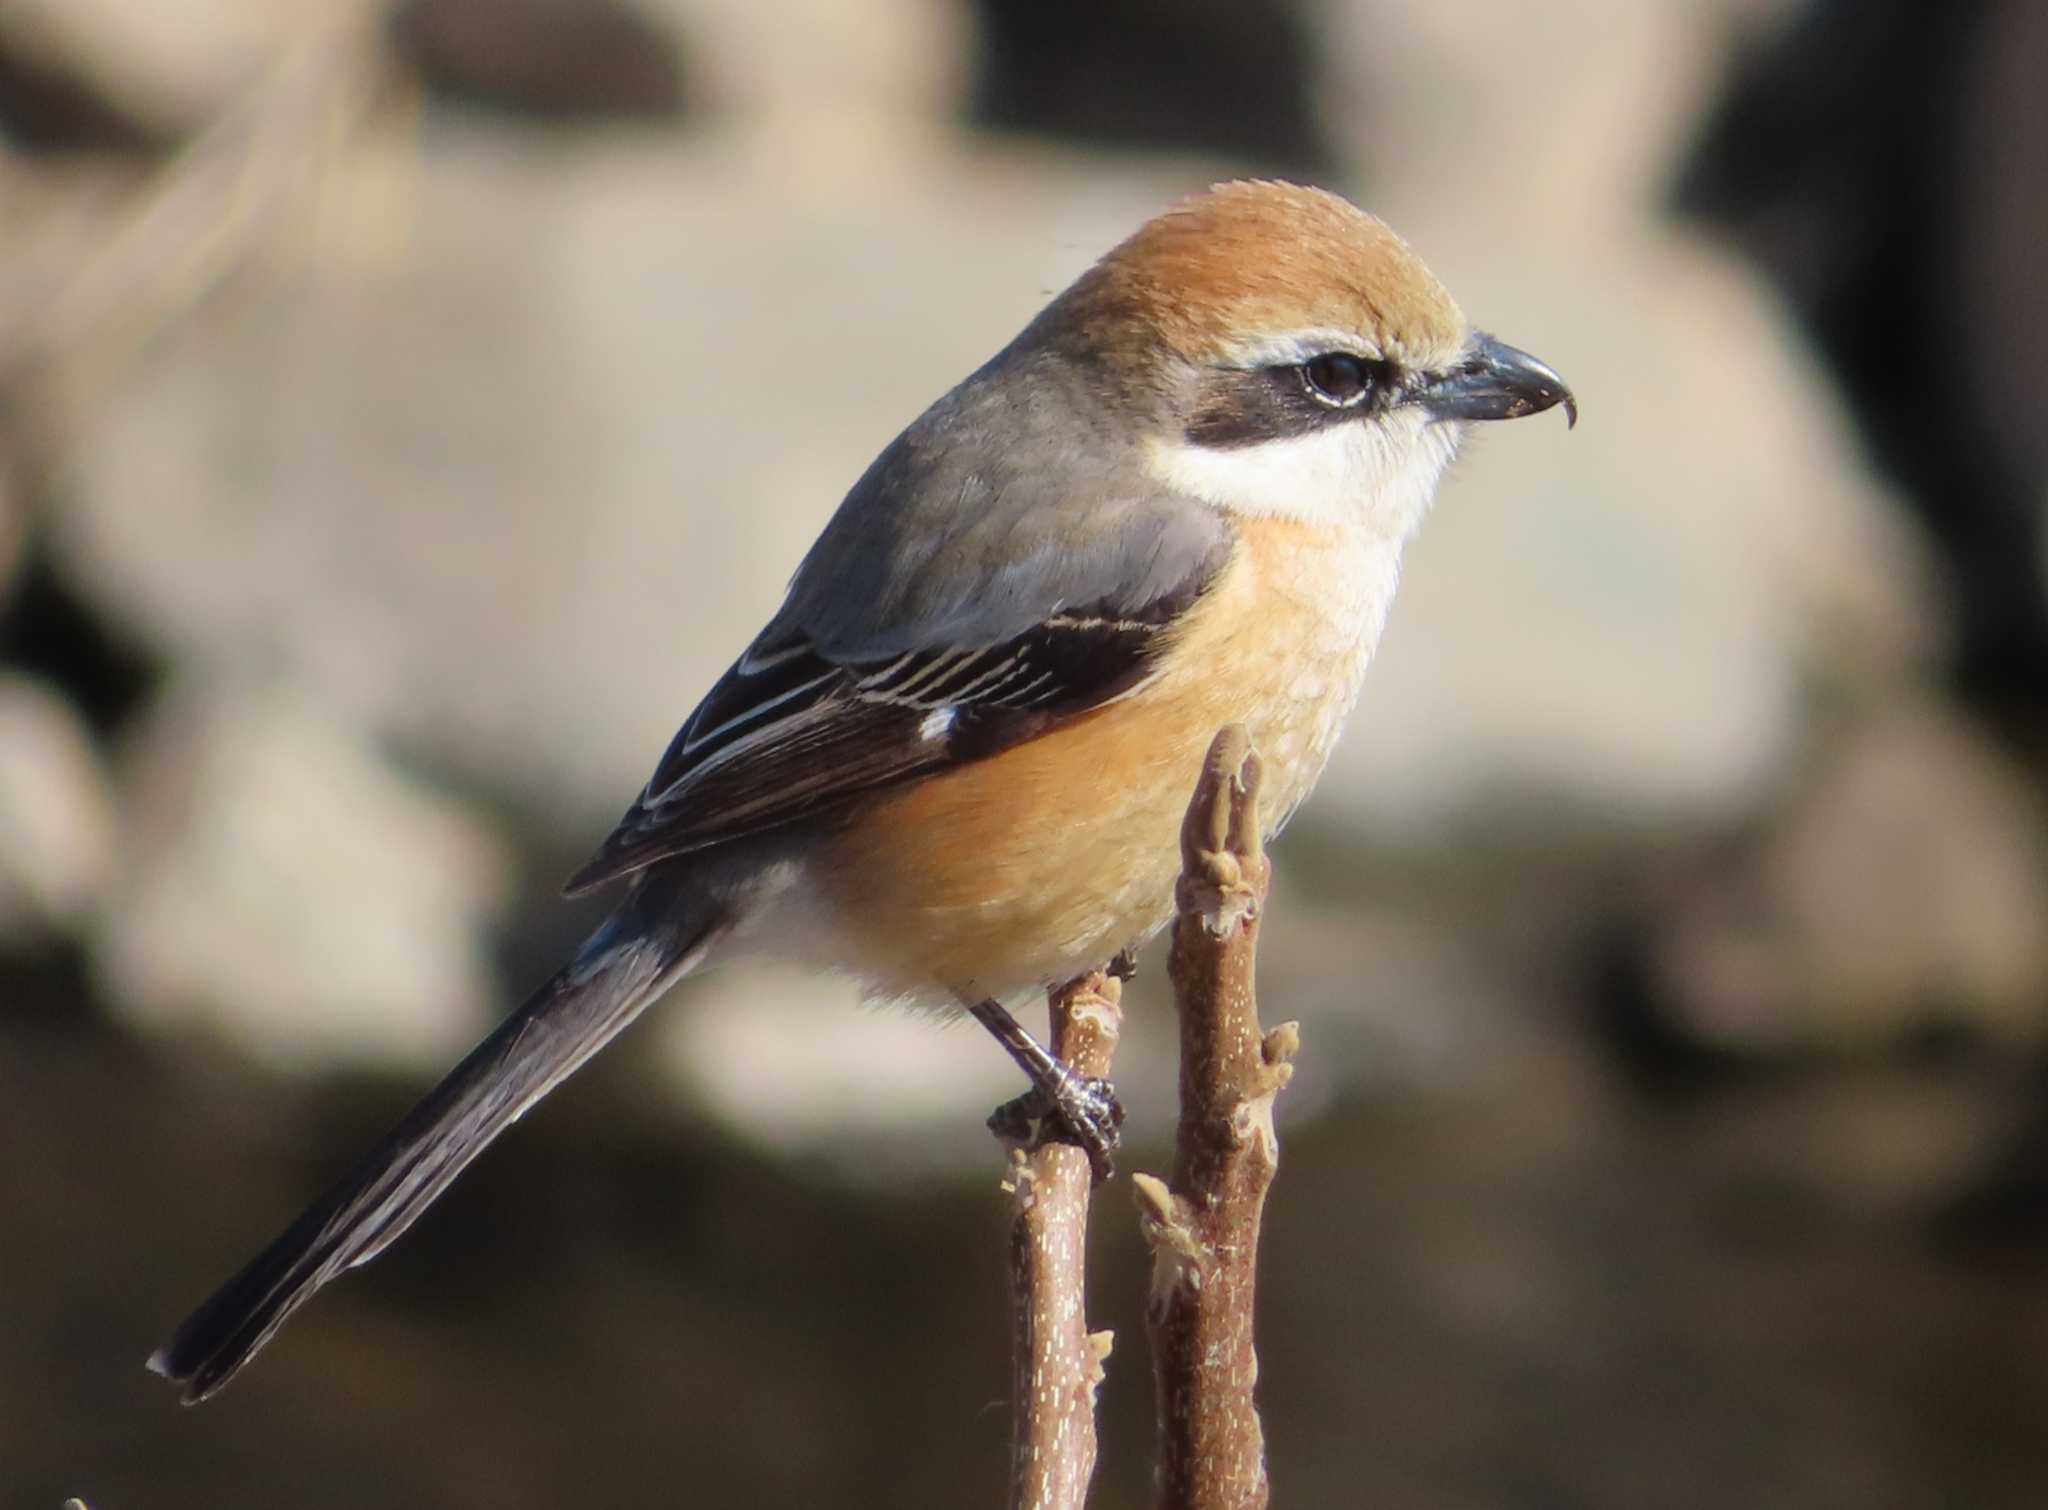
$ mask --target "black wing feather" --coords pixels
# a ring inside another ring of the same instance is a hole
[[[1217,509],[1163,491],[1128,448],[1100,445],[1100,373],[1045,346],[1032,331],[932,407],[875,460],[804,559],[780,612],[677,733],[643,793],[595,857],[567,886],[580,892],[658,861],[837,813],[860,795],[1005,748],[1125,693],[1143,679],[1172,628],[1227,561],[1234,537]]]
[[[1170,630],[1207,584],[1220,560],[1206,564],[1178,590],[1136,610],[1100,608],[1053,615],[1025,633],[997,645],[908,652],[869,666],[835,664],[808,644],[756,645],[728,671],[674,738],[645,790],[591,862],[565,888],[577,894],[666,858],[834,813],[862,794],[1007,748],[1062,720],[1121,697],[1143,680]]]

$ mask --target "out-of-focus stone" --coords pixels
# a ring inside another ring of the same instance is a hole
[[[1179,187],[1173,178],[1065,168],[1006,154],[938,154],[915,173],[852,193],[837,172],[789,182],[780,133],[712,144],[585,138],[537,158],[451,121],[418,166],[407,255],[377,263],[337,255],[284,297],[260,299],[181,332],[173,352],[112,403],[51,525],[68,577],[145,642],[200,665],[237,665],[256,647],[376,727],[530,801],[564,833],[594,842],[642,783],[674,728],[769,614],[804,547],[877,450],[947,384],[987,359],[1055,288]]]
[[[479,822],[392,767],[359,732],[308,695],[245,687],[176,691],[149,715],[135,735],[123,785],[123,868],[92,955],[110,1003],[155,1030],[201,1022],[261,1057],[287,1066],[343,1060],[439,1066],[474,1036],[496,989],[481,945],[484,926],[509,886],[509,856]]]
[[[1207,175],[1050,165],[1035,155],[927,144],[915,170],[873,181],[852,173],[866,136],[795,140],[775,122],[733,140],[578,137],[542,155],[507,152],[498,136],[453,119],[438,124],[403,211],[412,224],[396,255],[364,259],[338,240],[313,243],[306,281],[190,324],[108,409],[55,511],[49,538],[67,576],[131,634],[173,662],[237,675],[252,660],[287,668],[345,718],[518,797],[563,840],[593,845],[640,786],[676,726],[770,612],[803,548],[877,450],[946,385],[990,356],[1055,289],[1153,209]],[[694,989],[709,1011],[754,1000],[724,971]],[[856,1021],[851,986],[821,986]]]
[[[115,855],[115,808],[112,785],[81,716],[44,684],[17,674],[0,674],[0,940],[18,941],[76,930],[100,900],[113,874]]]
[[[125,198],[135,192],[136,175],[99,162],[67,163],[61,172],[41,168],[34,159],[0,150],[0,223],[6,226],[5,254],[0,256],[0,383],[12,385],[34,381],[47,355],[35,348],[32,332],[62,281],[105,244]]]
[[[701,82],[709,108],[738,115],[847,122],[864,116],[936,122],[957,116],[965,100],[969,68],[968,7],[945,0],[874,0],[852,7],[833,0],[639,0],[640,8],[663,21],[687,45],[692,89]],[[857,176],[863,188],[888,196],[873,160]]]
[[[190,130],[213,118],[293,36],[309,26],[346,14],[355,0],[10,0],[0,7],[0,26],[9,48],[43,66],[89,82],[119,113],[167,135]]]
[[[211,305],[107,411],[53,516],[51,538],[67,577],[169,659],[216,670],[280,665],[360,724],[521,799],[562,838],[594,842],[639,786],[676,725],[769,613],[803,548],[875,452],[931,399],[998,348],[1054,290],[1161,205],[1225,172],[1217,163],[1113,162],[940,134],[897,87],[851,77],[808,91],[809,49],[842,21],[794,29],[795,61],[762,46],[758,13],[709,4],[673,12],[704,70],[712,124],[688,133],[578,133],[533,150],[471,120],[439,118],[415,140],[362,143],[351,181],[382,186],[375,216],[332,215],[397,228],[366,258],[343,235],[309,238],[302,274]],[[1583,823],[1718,822],[1750,811],[1792,768],[1810,676],[1880,682],[1914,660],[1935,630],[1912,587],[1915,559],[1773,303],[1728,262],[1655,222],[1643,165],[1600,156],[1678,137],[1676,116],[1631,122],[1641,30],[1566,0],[1558,35],[1522,37],[1546,114],[1540,142],[1506,76],[1464,77],[1455,48],[1413,47],[1416,118],[1373,133],[1374,205],[1412,236],[1482,324],[1554,361],[1578,386],[1586,422],[1568,437],[1558,417],[1480,428],[1421,541],[1382,656],[1312,821],[1439,839],[1480,815],[1566,832]],[[1691,42],[1639,85],[1652,107],[1675,112],[1705,87]],[[747,1007],[731,976],[697,986],[709,1012]],[[1577,179],[1581,156],[1624,180],[1601,195]],[[1367,38],[1341,34],[1332,50],[1334,83]],[[1488,6],[1489,26],[1537,25]]]
[[[1882,1042],[1917,1027],[1959,1024],[2009,1042],[2038,1041],[2048,1026],[2048,821],[2040,797],[1976,730],[1937,705],[1900,706],[1850,730],[1786,813],[1734,871],[1697,878],[1669,911],[1653,956],[1657,998],[1703,1040],[1755,1049]]]
[[[675,114],[683,104],[682,50],[638,8],[619,0],[405,0],[391,12],[390,36],[425,81],[445,97],[512,113],[551,119],[656,118]]]
[[[1418,541],[1356,721],[1319,800],[1386,833],[1442,834],[1445,819],[1535,827],[1724,821],[1747,811],[1788,772],[1802,730],[1801,688],[1812,680],[1886,681],[1925,653],[1941,633],[1920,584],[1919,544],[1858,452],[1823,374],[1790,333],[1784,312],[1751,272],[1660,221],[1655,194],[1723,55],[1715,7],[1607,5],[1589,0],[1526,8],[1393,0],[1332,15],[1333,102],[1370,158],[1374,206],[1410,238],[1480,325],[1552,362],[1576,387],[1584,420],[1570,435],[1557,419],[1475,428]]]
[[[850,194],[844,173],[790,163],[778,130],[720,143],[587,142],[534,162],[451,126],[420,165],[408,254],[372,268],[335,258],[292,295],[192,333],[96,439],[59,530],[80,580],[187,654],[276,642],[353,706],[516,790],[575,792],[574,827],[588,833],[616,814],[682,715],[769,611],[804,542],[895,428],[1004,341],[1048,291],[1189,182],[1024,158],[933,150],[906,176]],[[1422,834],[1503,794],[1564,795],[1523,811],[1718,818],[1750,801],[1783,768],[1806,654],[1837,619],[1890,662],[1918,630],[1882,507],[1756,290],[1710,257],[1659,241],[1597,285],[1575,264],[1481,256],[1498,227],[1424,242],[1464,250],[1470,308],[1564,368],[1582,390],[1588,420],[1575,435],[1543,420],[1478,434],[1422,540],[1359,719],[1327,786],[1322,812]]]
[[[490,134],[446,125],[424,143],[403,257],[371,269],[334,254],[298,288],[190,336],[92,447],[64,534],[80,547],[77,573],[190,649],[279,640],[377,718],[530,792],[571,779],[583,831],[622,807],[672,728],[766,613],[806,539],[894,429],[1003,342],[1048,292],[1175,194],[1216,175],[1204,164],[1152,170],[959,145],[907,124],[901,81],[801,86],[834,23],[787,27],[798,57],[764,47],[752,8],[677,9],[712,73],[760,68],[747,129],[681,139],[596,139],[518,157]],[[1505,20],[1493,7],[1388,5],[1388,27],[1335,33],[1333,79],[1402,50],[1394,104],[1371,119],[1377,206],[1413,237],[1479,321],[1556,363],[1579,388],[1587,421],[1481,427],[1421,540],[1357,723],[1325,784],[1321,814],[1425,839],[1477,814],[1568,824],[1724,821],[1782,777],[1800,725],[1797,692],[1815,672],[1889,675],[1934,633],[1912,589],[1915,556],[1777,309],[1749,277],[1647,212],[1654,144],[1675,151],[1685,105],[1706,91],[1704,34],[1669,47],[1677,7],[1628,14],[1570,1]],[[914,5],[892,45],[942,54],[942,30]],[[1471,27],[1526,29],[1514,47],[1466,48]],[[1385,99],[1372,73],[1335,97]]]
[[[995,1153],[982,1123],[988,1111],[1024,1088],[1013,1064],[976,1024],[855,1004],[844,983],[795,968],[749,962],[686,985],[686,997],[657,1018],[662,1057],[696,1104],[747,1141],[789,1153],[844,1162],[849,1169],[988,1167]]]
[[[1981,0],[1967,7],[1804,0],[1782,28],[1744,37],[1667,190],[1670,204],[1749,260],[1783,292],[1795,320],[1823,354],[1867,445],[1922,527],[1939,562],[1953,625],[1944,671],[1971,702],[2008,730],[2048,723],[2048,603],[2036,565],[2048,536],[2048,454],[2038,417],[2048,404],[2048,291],[2038,274],[2048,136],[2041,126],[2039,90],[2048,62],[2048,12],[2034,0]]]

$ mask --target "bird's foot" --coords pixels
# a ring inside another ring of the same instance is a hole
[[[1037,1084],[1025,1093],[995,1108],[986,1124],[999,1137],[1034,1152],[1049,1143],[1065,1143],[1078,1147],[1088,1156],[1095,1183],[1104,1183],[1114,1172],[1113,1156],[1119,1145],[1125,1112],[1111,1081],[1070,1074],[1055,1088]]]
[[[1113,1154],[1119,1143],[1124,1110],[1110,1081],[1083,1076],[1050,1053],[995,1000],[985,1000],[969,1008],[1026,1073],[1032,1089],[995,1110],[987,1125],[1000,1137],[1034,1151],[1049,1142],[1065,1142],[1081,1148],[1088,1156],[1097,1184],[1108,1179],[1113,1172]]]

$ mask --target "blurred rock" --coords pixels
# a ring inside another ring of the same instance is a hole
[[[518,791],[574,791],[564,822],[590,834],[620,809],[675,724],[767,611],[810,534],[892,431],[1005,340],[1042,296],[1201,173],[1098,171],[1079,163],[932,148],[912,171],[857,192],[828,166],[849,144],[816,142],[805,167],[774,129],[708,144],[587,143],[533,162],[451,127],[420,165],[410,252],[381,268],[331,262],[288,298],[249,305],[190,335],[98,438],[59,529],[78,576],[154,635],[205,659],[270,642],[377,720]],[[1911,562],[1814,383],[1751,284],[1705,254],[1631,230],[1597,266],[1523,242],[1507,260],[1497,224],[1424,235],[1446,212],[1439,196],[1418,215],[1425,252],[1460,261],[1467,304],[1486,322],[1556,362],[1581,388],[1588,420],[1575,435],[1538,422],[1479,437],[1417,549],[1409,585],[1322,810],[1424,834],[1509,792],[1565,797],[1522,810],[1723,817],[1753,801],[1780,769],[1798,720],[1793,698],[1822,625],[1890,663],[1924,630],[1905,587]],[[783,400],[793,380],[806,388],[800,422]]]
[[[677,113],[683,105],[682,49],[638,9],[619,0],[406,0],[391,13],[392,40],[431,88],[445,97],[511,113],[555,120],[665,117]]]
[[[982,1122],[993,1107],[1020,1093],[1024,1085],[1010,1059],[972,1021],[855,1005],[844,982],[788,967],[748,962],[686,986],[681,999],[658,1014],[657,1038],[666,1065],[689,1093],[690,1103],[751,1144],[824,1162],[862,1183],[895,1175],[994,1167],[999,1156]]]
[[[678,722],[769,613],[806,543],[876,451],[934,395],[1003,344],[1042,298],[1179,187],[1178,179],[944,151],[884,185],[851,186],[837,164],[847,142],[816,143],[817,168],[792,165],[780,130],[711,145],[646,138],[566,141],[545,157],[507,152],[494,134],[447,122],[417,166],[408,251],[380,262],[337,254],[298,283],[229,307],[180,333],[164,359],[111,406],[52,520],[52,545],[68,576],[145,641],[199,666],[239,666],[255,656],[307,679],[348,713],[531,803],[564,838],[592,844],[640,785]]]
[[[59,568],[124,634],[204,676],[286,676],[340,721],[337,749],[389,737],[521,804],[562,848],[592,846],[637,790],[679,721],[773,608],[802,548],[878,448],[940,390],[1004,343],[1042,299],[1188,181],[935,145],[915,170],[872,182],[850,173],[873,140],[842,132],[794,141],[782,124],[720,141],[609,136],[562,140],[547,155],[509,152],[491,130],[450,118],[415,164],[400,255],[365,258],[334,237],[310,245],[307,275],[224,302],[162,344],[163,356],[109,404],[54,510],[48,537]],[[286,960],[273,950],[262,990],[236,986],[237,1010],[287,1012]],[[391,969],[390,1000],[474,999]],[[236,935],[236,907],[262,903],[261,892],[217,897],[215,934]],[[158,943],[178,930],[136,921],[129,930]],[[304,988],[326,1003],[341,995],[316,974]],[[828,982],[843,1011],[853,1016],[853,988]],[[257,965],[207,964],[239,980]],[[717,975],[707,1000],[740,988]]]
[[[871,0],[853,7],[834,0],[638,0],[643,9],[688,43],[690,88],[701,84],[704,103],[713,112],[751,122],[774,120],[840,133],[839,146],[847,145],[845,133],[877,119],[934,126],[959,117],[968,89],[969,9],[955,0]],[[877,165],[891,162],[887,156],[869,156],[851,181],[886,204],[892,188]],[[790,145],[795,161],[765,166],[772,179],[834,144],[827,138],[810,137]]]
[[[1887,682],[1939,640],[1913,535],[1857,450],[1821,372],[1758,277],[1704,243],[1660,224],[1654,196],[1721,55],[1716,7],[1616,7],[1588,0],[1531,8],[1393,1],[1333,14],[1331,101],[1368,157],[1375,206],[1410,237],[1480,325],[1550,361],[1576,386],[1584,421],[1568,435],[1559,421],[1482,428],[1451,475],[1414,550],[1390,627],[1323,801],[1386,832],[1428,840],[1456,825],[1566,831],[1586,825],[1719,824],[1747,812],[1789,771],[1804,719],[1799,692],[1813,679]]]
[[[2007,1043],[2036,1043],[2048,1029],[2048,822],[2038,791],[1974,727],[1934,705],[1899,705],[1852,729],[1758,842],[1734,867],[1688,885],[1668,917],[1654,954],[1655,995],[1697,1039],[1750,1051],[1887,1043],[1920,1029],[1957,1027]]]
[[[440,1066],[474,1037],[498,994],[481,943],[486,925],[509,885],[509,855],[477,821],[392,766],[363,735],[310,695],[245,686],[186,687],[168,696],[133,734],[123,788],[123,868],[92,954],[107,1000],[152,1030],[200,1022],[262,1058],[286,1065],[348,1061]]]
[[[10,53],[57,76],[72,79],[104,99],[113,113],[153,134],[172,136],[194,129],[217,115],[296,34],[359,8],[347,0],[10,0],[0,7],[0,32]]]
[[[2038,271],[2048,144],[2038,90],[2048,59],[2048,13],[2034,0],[1980,0],[1945,7],[1920,0],[1811,0],[1756,40],[1712,101],[1672,193],[1682,211],[1712,221],[1778,284],[1842,387],[1863,439],[1923,522],[1955,587],[1952,678],[2013,737],[2048,745],[2048,599],[2040,566],[2048,547],[2048,454],[2038,417],[2048,398],[2048,298]]]
[[[132,194],[139,176],[98,159],[69,163],[53,172],[29,157],[0,150],[0,221],[8,228],[5,255],[0,257],[0,381],[10,388],[35,382],[48,355],[34,348],[34,330],[64,280],[106,243],[125,197]],[[17,447],[35,437],[14,433],[9,442]]]
[[[1160,205],[1228,170],[1210,161],[1118,162],[951,135],[932,124],[962,65],[954,10],[903,0],[873,53],[841,46],[858,13],[791,0],[768,9],[678,2],[670,14],[702,63],[715,128],[561,135],[543,150],[458,113],[411,139],[366,138],[342,183],[380,186],[368,207],[333,203],[297,272],[212,303],[108,409],[52,514],[51,541],[66,577],[139,640],[208,675],[285,677],[369,741],[389,738],[519,804],[563,848],[592,844],[635,792],[675,726],[769,612],[804,546],[875,452],[934,396],[997,349],[1048,295]],[[1659,224],[1655,189],[1714,73],[1720,11],[1565,2],[1540,12],[1401,3],[1329,18],[1326,90],[1337,148],[1369,155],[1373,205],[1411,236],[1483,325],[1553,361],[1578,386],[1586,422],[1572,435],[1550,419],[1486,429],[1445,484],[1355,723],[1307,826],[1442,845],[1471,833],[1717,827],[1750,818],[1795,771],[1813,684],[1885,688],[1922,661],[1942,631],[1920,585],[1917,547],[1849,439],[1819,374],[1756,279],[1694,237]],[[704,985],[705,1022],[750,1000],[740,977]],[[717,1065],[733,1051],[702,1042],[681,1052]],[[388,229],[369,257],[354,234],[363,223]]]
[[[12,438],[29,458],[39,481],[61,473],[66,450],[95,419],[101,391],[116,386],[161,332],[196,311],[221,284],[288,250],[295,233],[355,245],[361,235],[334,236],[324,186],[381,93],[388,67],[372,28],[359,22],[300,27],[236,103],[180,151],[146,165],[77,153],[40,160],[0,158],[0,194],[15,215],[0,277],[0,396]]]
[[[43,683],[18,674],[0,673],[0,943],[14,944],[77,930],[103,896],[114,870],[116,820],[112,785],[81,715]]]

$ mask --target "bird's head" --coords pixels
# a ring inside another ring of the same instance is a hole
[[[1562,404],[1575,423],[1575,400],[1563,380],[1543,363],[1470,327],[1455,301],[1404,241],[1379,220],[1326,191],[1273,182],[1233,182],[1189,198],[1147,223],[1082,276],[1040,319],[1041,331],[1072,357],[1098,367],[1123,405],[1141,415],[1147,465],[1159,480],[1234,512],[1365,522],[1401,536],[1415,526],[1468,421],[1520,417]]]

